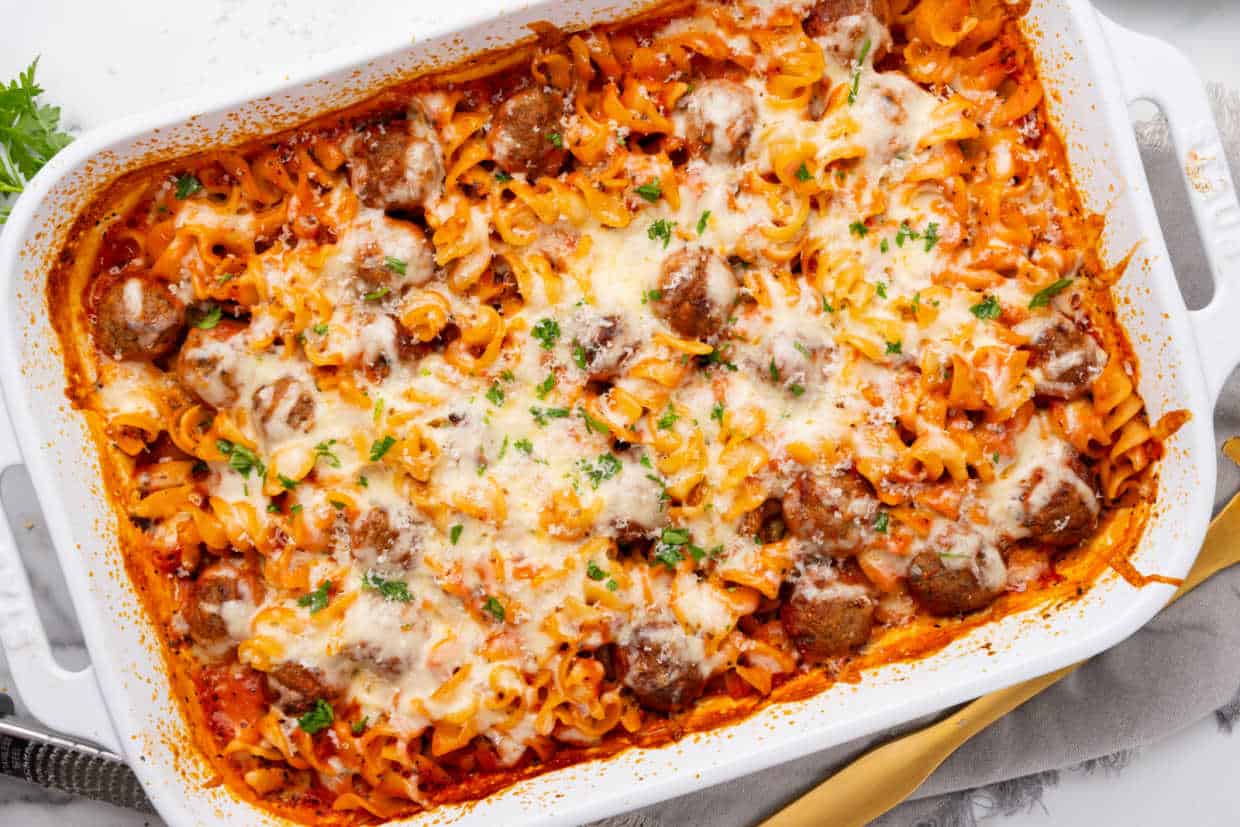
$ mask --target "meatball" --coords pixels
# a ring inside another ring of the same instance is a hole
[[[422,110],[415,105],[410,108],[407,119],[378,125],[349,136],[343,143],[342,148],[348,159],[349,184],[366,206],[378,209],[414,210],[425,207],[442,193],[445,174],[443,151],[432,127]]]
[[[963,614],[984,608],[994,601],[1001,591],[1001,586],[992,588],[983,583],[972,555],[967,558],[947,558],[954,564],[949,566],[943,556],[937,550],[925,550],[914,557],[909,566],[907,580],[909,591],[923,606],[936,615],[947,616]]]
[[[350,530],[350,535],[353,547],[373,549],[381,553],[392,550],[399,539],[401,533],[392,527],[387,511],[381,508],[372,508],[357,520]]]
[[[284,376],[273,383],[262,385],[253,392],[251,405],[260,428],[269,439],[309,432],[315,421],[315,401],[313,396],[302,382],[290,376]]]
[[[696,658],[691,655],[689,639],[677,622],[656,620],[645,623],[634,628],[627,642],[618,647],[616,661],[617,673],[624,685],[631,690],[643,706],[667,713],[678,711],[688,706],[703,693],[705,679]]]
[[[1029,362],[1035,381],[1035,391],[1039,394],[1068,400],[1080,397],[1087,391],[1106,365],[1107,355],[1090,334],[1065,317],[1060,317],[1038,330],[1029,343],[1031,353]]]
[[[341,651],[341,656],[358,667],[390,680],[398,677],[408,668],[405,660],[398,656],[392,656],[384,657],[380,647],[376,644],[364,641],[346,645]]]
[[[185,307],[163,282],[144,276],[131,276],[115,281],[103,290],[96,303],[94,333],[99,351],[116,359],[152,360],[167,355],[175,346],[185,327]]]
[[[751,90],[739,83],[724,79],[714,79],[701,82],[677,104],[684,112],[684,136],[689,154],[716,163],[736,163],[742,160],[748,147],[757,117],[755,98]]]
[[[246,332],[246,325],[232,320],[221,320],[211,329],[191,328],[178,356],[175,369],[178,381],[209,405],[219,408],[233,406],[239,398],[239,381],[237,375],[240,353],[233,340]]]
[[[738,527],[738,533],[747,538],[756,538],[763,544],[778,542],[786,537],[787,529],[783,516],[782,501],[772,498],[767,500],[757,508],[743,516]]]
[[[587,377],[591,381],[609,381],[617,376],[623,363],[635,350],[635,344],[627,334],[626,326],[620,316],[608,313],[590,324],[588,335],[579,342],[583,352],[583,360]]]
[[[834,571],[826,567],[817,567],[808,570],[795,582],[789,595],[781,607],[780,618],[786,631],[806,660],[815,661],[847,654],[863,646],[869,639],[873,623],[875,603],[862,586],[841,582]]]
[[[557,175],[565,160],[566,152],[562,143],[564,99],[558,91],[545,92],[539,88],[528,88],[511,94],[496,110],[488,137],[488,145],[493,159],[500,169],[510,174],[524,174],[531,178]]]
[[[1091,536],[1097,526],[1100,507],[1097,493],[1089,481],[1091,474],[1075,454],[1064,466],[1055,465],[1052,472],[1049,466],[1039,466],[1025,479],[1022,487],[1023,525],[1030,533],[1030,537],[1037,542],[1059,546],[1072,546]]]
[[[700,246],[689,246],[671,255],[664,262],[659,284],[659,298],[652,302],[654,311],[679,334],[688,338],[708,339],[717,335],[726,322],[727,316],[738,295],[738,284],[734,274],[726,262],[716,254]]]
[[[435,273],[433,250],[422,229],[413,223],[380,215],[354,221],[354,232],[342,243],[343,259],[339,276],[352,282],[353,293],[364,302],[391,295],[398,298],[408,286],[421,286],[431,280]]]
[[[293,661],[286,661],[278,664],[270,673],[270,678],[276,682],[281,690],[281,705],[288,713],[301,714],[309,710],[317,699],[330,697],[333,693],[318,669],[310,668]]]
[[[869,35],[869,17],[874,18],[885,27],[889,24],[891,13],[888,0],[817,0],[804,22],[804,30],[810,37],[824,38],[829,41],[827,48],[842,62],[847,62],[858,56],[865,40]],[[871,53],[876,61],[885,55],[890,46],[890,34],[886,32],[878,41],[871,41]]]
[[[201,644],[210,644],[226,638],[228,633],[227,625],[220,613],[220,608],[223,603],[241,598],[236,571],[227,566],[217,565],[204,570],[193,583],[182,615],[194,640]]]
[[[879,505],[870,486],[859,474],[852,470],[820,480],[808,473],[802,473],[785,493],[782,500],[783,517],[788,529],[794,536],[815,546],[821,551],[838,556],[848,556],[856,553],[862,541],[862,527],[873,520]]]

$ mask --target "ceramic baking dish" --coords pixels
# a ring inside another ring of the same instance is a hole
[[[156,639],[123,569],[111,511],[101,490],[99,463],[82,418],[67,404],[62,360],[46,307],[44,282],[78,210],[118,174],[215,143],[230,143],[295,125],[308,116],[359,100],[381,85],[528,36],[527,22],[544,19],[567,28],[623,17],[642,3],[542,2],[448,32],[421,32],[414,45],[342,62],[310,77],[276,84],[256,95],[185,103],[99,129],[77,140],[39,174],[17,205],[0,241],[0,374],[8,423],[0,423],[0,468],[24,462],[31,473],[94,663],[82,672],[63,671],[52,659],[10,531],[0,526],[0,635],[22,699],[44,724],[124,753],[161,815],[172,825],[275,823],[278,819],[234,798],[223,786],[208,786],[210,769],[194,750],[168,683]],[[1240,213],[1201,83],[1185,57],[1158,40],[1132,33],[1099,16],[1085,0],[1036,0],[1026,23],[1084,201],[1106,216],[1106,249],[1112,261],[1137,244],[1137,254],[1117,289],[1119,312],[1142,366],[1140,388],[1153,418],[1180,407],[1194,416],[1168,443],[1154,516],[1133,558],[1138,570],[1177,577],[1186,573],[1199,547],[1210,513],[1216,471],[1211,412],[1220,387],[1240,356],[1240,335],[1227,327],[1240,311]],[[858,684],[840,684],[809,700],[772,706],[740,723],[655,749],[628,751],[608,760],[562,769],[515,785],[472,806],[442,808],[407,820],[406,824],[575,824],[683,794],[893,726],[1093,655],[1127,637],[1158,611],[1173,592],[1167,584],[1135,588],[1108,574],[1082,599],[1049,611],[1027,611],[984,626],[927,659],[874,669]],[[1130,125],[1127,105],[1138,98],[1153,99],[1167,113],[1214,279],[1214,301],[1202,310],[1188,312],[1176,285]]]

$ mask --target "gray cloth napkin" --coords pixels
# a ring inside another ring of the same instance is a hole
[[[883,827],[948,827],[973,823],[972,801],[979,796],[1002,806],[1023,788],[1040,788],[1042,773],[1094,759],[1102,760],[1166,737],[1217,710],[1221,721],[1240,718],[1240,626],[1233,621],[1240,610],[1240,569],[1223,572],[1162,613],[1124,643],[1100,655],[1066,679],[983,731],[944,763],[910,800],[875,822]],[[683,825],[734,827],[755,824],[790,803],[868,747],[899,733],[895,731],[821,752],[719,786],[597,823],[594,827],[669,827]],[[1189,308],[1202,307],[1212,291],[1200,242],[1162,116],[1137,125],[1137,136],[1169,250]],[[1240,95],[1213,83],[1209,90],[1235,181],[1240,170]],[[1214,418],[1218,442],[1240,432],[1240,375],[1235,375],[1224,390]],[[1240,470],[1224,459],[1220,462],[1215,508],[1219,508],[1240,488]],[[924,721],[902,727],[900,733],[924,725]],[[831,814],[823,813],[822,824],[831,824]]]

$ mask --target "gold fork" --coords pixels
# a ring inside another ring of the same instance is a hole
[[[979,731],[1076,670],[1081,662],[1045,675],[981,697],[936,724],[876,747],[761,824],[760,827],[817,827],[828,823],[837,827],[861,827],[893,808],[915,791],[943,761]],[[1198,558],[1171,600],[1175,601],[1223,569],[1240,562],[1240,495],[1236,496],[1212,521]],[[1240,456],[1240,446],[1228,441],[1227,454]]]

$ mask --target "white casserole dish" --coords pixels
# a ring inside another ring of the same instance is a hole
[[[319,74],[265,89],[257,96],[185,103],[97,130],[79,139],[46,167],[18,203],[0,241],[0,378],[10,428],[0,423],[0,469],[23,462],[29,467],[95,665],[75,674],[55,666],[9,529],[0,526],[0,635],[21,697],[44,724],[123,753],[160,813],[171,825],[279,823],[278,819],[236,799],[221,786],[205,787],[212,771],[194,749],[169,687],[156,636],[125,573],[95,451],[81,417],[66,401],[64,369],[46,308],[45,280],[78,210],[123,172],[215,143],[231,143],[295,125],[310,115],[362,99],[383,84],[525,37],[530,20],[547,20],[568,28],[621,17],[647,3],[578,0],[540,3],[449,32],[422,33],[418,43],[380,55],[342,62]],[[1139,243],[1138,254],[1117,289],[1119,314],[1143,367],[1140,388],[1153,420],[1171,409],[1188,408],[1194,416],[1168,443],[1154,516],[1132,559],[1140,571],[1178,577],[1188,571],[1209,519],[1215,475],[1211,412],[1220,387],[1240,356],[1240,336],[1227,329],[1240,304],[1240,212],[1201,84],[1185,57],[1160,41],[1134,34],[1099,16],[1084,0],[1037,0],[1026,24],[1083,199],[1107,218],[1106,246],[1111,261]],[[1157,612],[1173,592],[1166,584],[1136,589],[1109,573],[1083,599],[1048,611],[1028,611],[986,625],[926,659],[878,668],[857,685],[840,684],[807,701],[777,705],[738,724],[655,749],[629,751],[609,760],[558,770],[516,785],[471,806],[442,808],[407,820],[407,824],[576,824],[692,791],[887,728],[1093,655],[1127,637]],[[1178,291],[1130,127],[1126,104],[1140,97],[1156,100],[1167,112],[1214,277],[1215,298],[1204,310],[1188,312]]]

